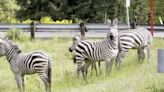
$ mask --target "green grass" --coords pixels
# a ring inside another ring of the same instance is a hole
[[[124,60],[121,70],[117,70],[114,65],[111,74],[107,77],[104,72],[105,68],[104,67],[104,63],[102,63],[102,69],[103,73],[97,77],[95,76],[95,72],[92,76],[88,75],[88,79],[89,83],[86,83],[80,76],[79,80],[76,75],[76,66],[71,59],[73,54],[69,53],[68,49],[71,43],[71,39],[61,39],[53,38],[55,39],[43,40],[39,40],[29,41],[21,43],[22,42],[17,42],[17,43],[22,50],[24,52],[28,52],[36,50],[46,51],[47,52],[51,55],[53,59],[52,72],[52,92],[164,92],[164,74],[161,74],[157,73],[157,49],[160,48],[164,48],[164,40],[162,39],[154,39],[153,48],[152,46],[150,63],[147,63],[147,59],[145,60],[143,64],[140,64],[137,60],[136,50],[131,50],[128,55]],[[0,92],[18,92],[16,82],[14,78],[14,76],[10,69],[10,67],[5,57],[1,57],[0,60]],[[33,75],[30,75],[26,76],[26,91],[29,92],[44,92],[44,86],[37,74]]]

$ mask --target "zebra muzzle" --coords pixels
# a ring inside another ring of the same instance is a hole
[[[113,41],[114,37],[113,35],[112,35],[110,35],[110,39],[112,39]]]
[[[72,52],[73,51],[70,46],[69,51]]]

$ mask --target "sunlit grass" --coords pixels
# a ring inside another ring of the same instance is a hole
[[[104,63],[101,64],[103,73],[97,77],[96,76],[94,72],[92,76],[88,75],[88,79],[89,83],[85,83],[85,82],[82,78],[82,76],[78,79],[76,75],[76,66],[73,62],[71,58],[72,58],[72,54],[68,51],[68,49],[71,43],[72,43],[70,38],[66,39],[61,39],[53,38],[55,39],[43,40],[39,40],[29,41],[21,43],[20,42],[16,42],[22,50],[23,52],[27,52],[39,50],[44,51],[50,54],[53,59],[52,70],[52,92],[163,92],[164,90],[164,75],[162,74],[157,73],[157,49],[160,48],[164,48],[164,40],[162,39],[154,39],[153,48],[152,46],[150,63],[148,63],[146,58],[143,64],[140,64],[137,60],[137,55],[135,50],[131,50],[128,55],[124,60],[122,65],[121,70],[116,69],[114,65],[111,74],[107,77],[105,73]],[[10,67],[8,63],[5,58],[6,57],[1,57],[0,60],[0,92],[17,92],[17,87],[16,82],[14,78],[14,76],[10,69]],[[44,86],[37,74],[33,75],[30,75],[26,77],[26,91],[29,92],[44,92]]]

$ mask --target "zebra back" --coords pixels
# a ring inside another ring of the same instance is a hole
[[[133,48],[146,47],[144,46],[150,45],[152,44],[152,40],[153,38],[150,32],[147,30],[143,28],[136,28],[138,29],[127,30],[121,31],[119,32],[119,36],[120,42],[119,47],[124,48],[130,49]]]

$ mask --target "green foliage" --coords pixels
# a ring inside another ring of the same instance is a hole
[[[41,23],[49,23],[49,24],[53,23],[53,21],[51,17],[47,16],[46,17],[42,17],[40,20]]]
[[[72,20],[68,20],[64,19],[62,20],[58,20],[54,21],[51,17],[47,16],[44,16],[46,17],[42,17],[40,20],[40,23],[49,24],[71,24],[72,22]]]
[[[79,24],[83,22],[81,19],[75,18],[75,23]]]
[[[16,0],[21,7],[21,8],[17,13],[17,18],[19,18],[21,20],[25,20],[30,19],[39,21],[41,19],[46,16],[50,16],[52,20],[62,20],[64,19],[73,20],[73,22],[77,23],[77,19],[87,22],[92,23],[96,22],[97,23],[104,22],[107,13],[107,18],[112,19],[115,17],[118,17],[122,23],[126,23],[126,15],[125,0],[40,0],[42,1],[36,0]],[[131,0],[130,11],[130,19],[133,19],[135,15],[137,18],[137,23],[140,24],[148,24],[150,19],[149,18],[150,7],[149,2],[150,4],[149,0]],[[162,17],[163,21],[164,19],[164,13],[162,12],[164,9],[164,5],[163,7],[164,2],[161,0],[155,0],[154,3],[154,15],[155,23],[159,23],[158,16]]]
[[[32,21],[33,23],[33,20],[28,19],[21,22],[24,24],[31,24]]]
[[[30,36],[26,35],[28,34],[23,33],[21,29],[11,29],[6,33],[6,37],[7,37],[12,40],[17,40],[23,42],[21,41],[26,41],[30,40]]]
[[[164,3],[163,0],[155,0],[154,3],[154,20],[156,24],[160,24],[158,17],[161,17],[164,23],[164,11],[163,13],[164,9],[164,5],[163,7]]]
[[[21,8],[17,5],[15,0],[0,0],[0,22],[3,23],[19,23],[19,22],[15,17],[15,12]]]
[[[142,24],[149,23],[149,19],[148,16],[150,15],[148,15],[150,11],[149,8],[149,1],[147,0],[133,0],[131,1],[130,12],[130,17],[132,20],[135,16],[138,24]]]

